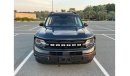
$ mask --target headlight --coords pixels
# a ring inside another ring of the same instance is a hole
[[[38,45],[46,45],[46,42],[44,40],[37,38],[35,38],[35,43]]]
[[[95,44],[95,37],[87,39],[85,43],[84,42],[84,46],[88,49],[91,49]],[[90,52],[92,50],[87,51]]]
[[[95,47],[93,47],[90,49],[82,52],[85,53],[89,53],[93,51],[94,51]]]
[[[85,43],[85,45],[88,45],[94,43],[94,38],[89,38],[91,39],[87,39]]]

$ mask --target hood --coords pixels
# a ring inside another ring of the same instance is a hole
[[[58,39],[62,40],[66,39],[64,40],[69,39],[69,40],[72,39],[82,39],[80,38],[84,39],[92,36],[94,35],[89,31],[88,30],[87,28],[77,27],[49,27],[45,28],[42,28],[34,35],[40,38],[47,39]]]

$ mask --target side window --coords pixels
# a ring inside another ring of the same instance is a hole
[[[77,17],[75,17],[75,21],[76,25],[81,26],[82,26],[81,20]]]
[[[77,18],[75,16],[75,20],[77,26],[78,25]]]
[[[50,25],[52,21],[52,18],[48,17],[46,24],[46,26]]]
[[[81,20],[77,17],[77,21],[79,26],[82,26]]]

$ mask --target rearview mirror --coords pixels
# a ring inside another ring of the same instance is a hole
[[[87,27],[89,25],[86,23],[84,23],[84,26]]]

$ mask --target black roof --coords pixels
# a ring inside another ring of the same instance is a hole
[[[48,15],[50,16],[63,15],[67,15],[78,16],[78,14],[69,12],[55,12],[57,13],[52,12]]]

